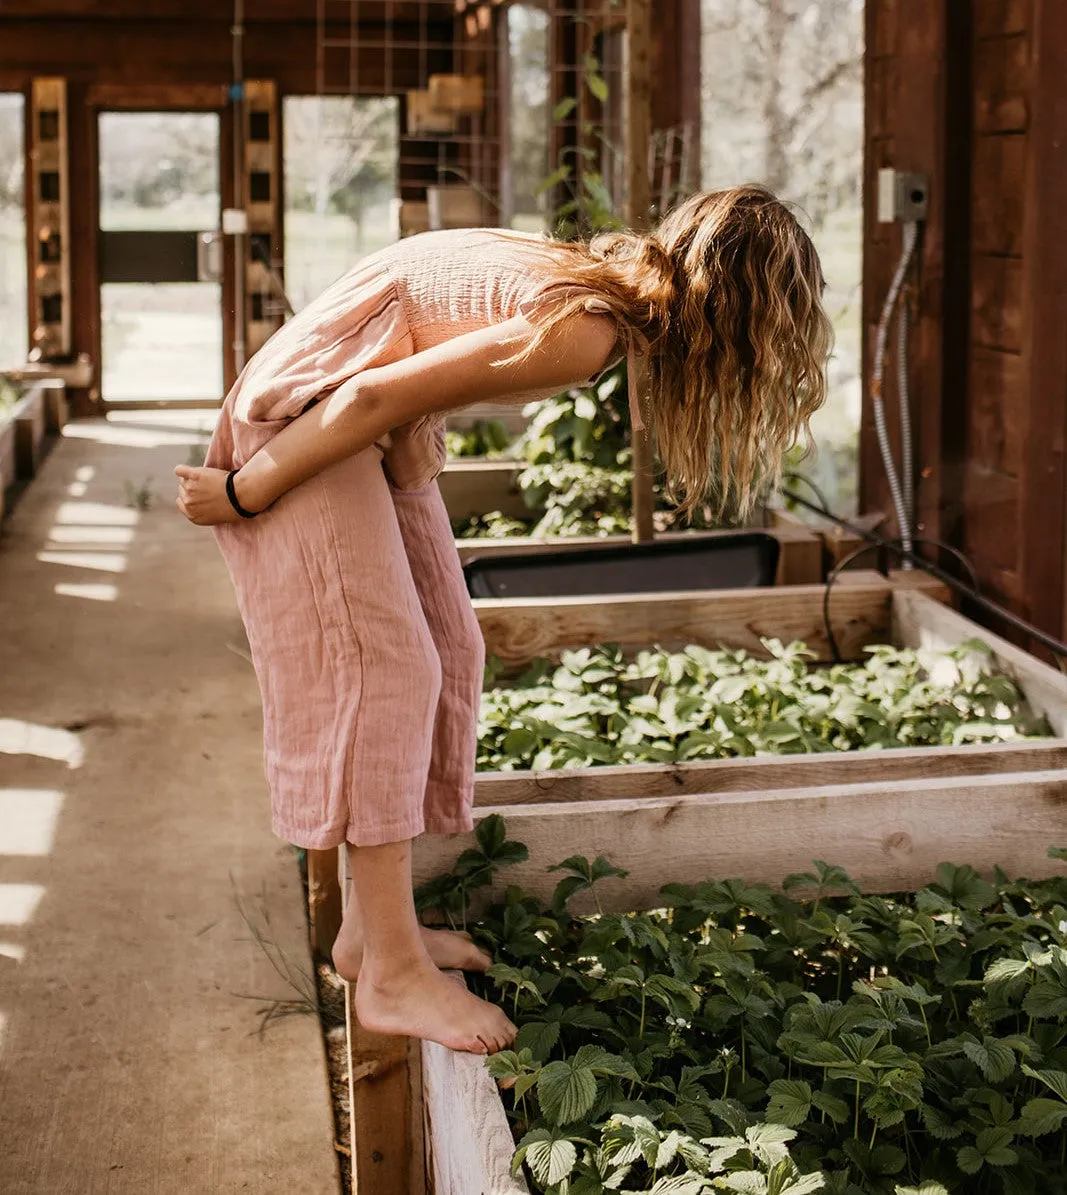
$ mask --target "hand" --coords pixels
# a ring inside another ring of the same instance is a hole
[[[175,468],[175,473],[179,479],[179,492],[176,504],[179,510],[194,524],[206,526],[238,521],[240,517],[231,504],[226,493],[227,470],[180,465]]]

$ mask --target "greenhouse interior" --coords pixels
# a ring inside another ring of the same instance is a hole
[[[1050,0],[7,0],[0,4],[0,1190],[7,1195],[626,1195],[1067,1195],[1067,4]]]

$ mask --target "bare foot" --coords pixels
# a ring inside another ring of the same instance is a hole
[[[464,932],[432,929],[420,926],[423,944],[433,963],[442,970],[455,970],[485,972],[492,964],[492,957],[474,943],[470,935]],[[343,926],[332,949],[332,958],[336,972],[351,983],[357,979],[362,964],[363,944],[361,937],[346,935]]]
[[[453,979],[427,965],[402,968],[379,975],[367,968],[355,988],[355,1011],[360,1023],[365,1029],[384,1034],[408,1036],[437,1042],[453,1050],[481,1054],[491,1054],[510,1046],[518,1031],[501,1009],[476,997]]]

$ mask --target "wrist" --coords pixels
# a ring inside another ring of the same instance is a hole
[[[257,514],[266,509],[270,504],[271,498],[263,493],[263,486],[253,470],[246,465],[235,474],[233,480],[233,488],[238,502],[243,509],[251,513]]]

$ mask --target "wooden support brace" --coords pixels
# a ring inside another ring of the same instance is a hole
[[[59,379],[50,379],[39,383],[44,392],[45,414],[45,422],[47,432],[54,435],[61,433],[69,418],[69,406],[66,394],[66,385]]]
[[[307,850],[308,893],[310,938],[313,951],[328,958],[340,927],[342,916],[342,893],[339,877],[338,848],[327,850]]]
[[[352,1195],[426,1195],[423,1137],[423,1108],[420,1043],[413,1039],[369,1033],[359,1025],[354,1006],[355,985],[346,984],[346,1018],[349,1048],[349,1088],[351,1115]]]
[[[19,402],[15,407],[12,420],[14,427],[14,443],[17,478],[29,481],[35,476],[43,454],[43,448],[46,431],[46,415],[45,392],[42,387],[33,387]]]

